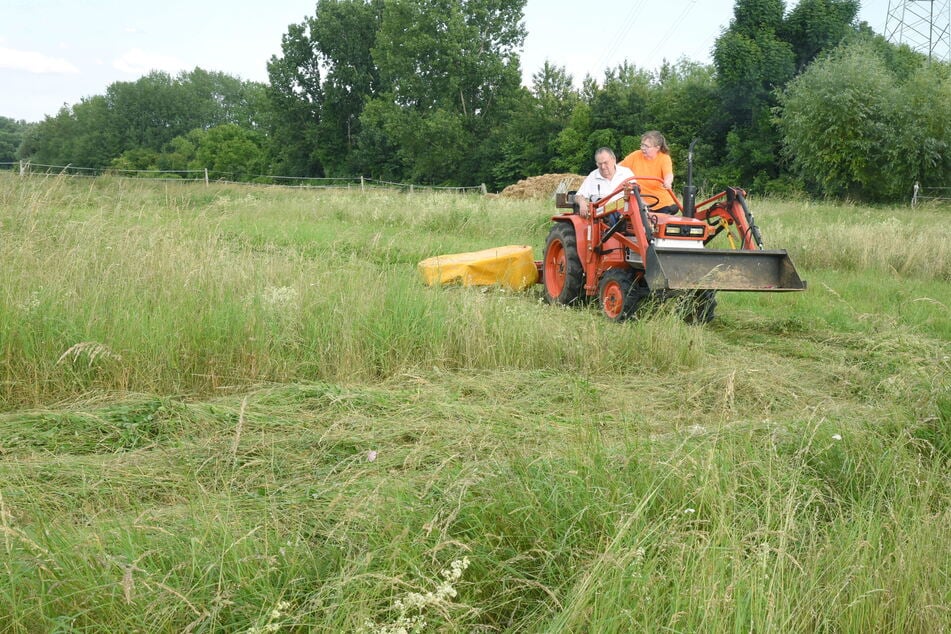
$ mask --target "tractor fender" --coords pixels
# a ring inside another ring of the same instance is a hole
[[[584,264],[591,256],[592,230],[590,221],[577,214],[560,214],[550,217],[553,222],[569,223],[574,227],[577,243],[578,252]]]

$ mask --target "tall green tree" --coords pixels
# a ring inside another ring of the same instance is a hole
[[[788,15],[784,15],[785,3],[781,0],[736,0],[732,23],[716,42],[714,56],[723,114],[716,127],[723,137],[718,146],[724,149],[723,160],[731,165],[734,173],[741,182],[765,190],[771,188],[781,172],[781,142],[771,113],[777,104],[777,93],[823,51],[830,50],[854,33],[858,2],[854,0],[800,0]]]
[[[819,59],[789,85],[782,95],[780,126],[784,136],[784,147],[792,167],[815,193],[871,201],[897,200],[911,195],[914,183],[946,185],[947,174],[951,174],[951,68],[946,64],[926,64],[922,57],[917,69],[908,77],[901,77],[892,72],[874,45],[866,40],[843,46],[830,56]]]
[[[531,94],[535,98],[539,112],[543,113],[545,120],[555,125],[565,122],[580,99],[580,95],[574,86],[573,76],[562,66],[554,66],[547,59],[541,69],[532,75],[532,83]]]
[[[264,174],[267,166],[267,159],[265,151],[265,139],[262,133],[232,124],[224,124],[207,130],[201,129],[193,130],[189,135],[194,142],[196,150],[193,168],[208,168],[211,176],[234,180],[251,180]]]
[[[380,0],[358,1],[318,0],[315,17],[309,21],[315,50],[325,73],[321,86],[322,98],[320,117],[317,127],[317,144],[316,153],[328,175],[349,175],[353,173],[353,153],[360,130],[360,116],[367,100],[379,92],[379,73],[371,53],[382,21],[384,2]]]
[[[62,108],[58,114],[39,123],[25,140],[22,154],[35,162],[56,165],[70,164],[103,169],[128,151],[143,149],[160,154],[168,142],[197,128],[204,129],[231,122],[253,127],[263,111],[263,86],[252,82],[244,82],[219,73],[209,73],[197,68],[189,73],[183,73],[174,79],[166,73],[152,72],[134,82],[116,82],[107,87],[105,94],[83,99],[75,105]]]
[[[382,91],[362,121],[363,129],[374,128],[369,134],[378,149],[397,149],[396,162],[405,165],[407,178],[425,182],[468,184],[478,183],[491,175],[491,167],[486,165],[485,142],[492,129],[510,117],[520,86],[520,73],[517,52],[526,36],[522,22],[525,0],[387,0],[372,56],[379,69]],[[377,157],[385,163],[394,164],[392,158]]]
[[[165,151],[156,157],[155,168],[162,170],[172,170],[181,171],[193,169],[204,169],[205,165],[198,165],[197,157],[198,145],[200,141],[197,137],[200,130],[193,130],[188,134],[174,139],[167,144]]]
[[[732,160],[737,163],[739,176],[746,184],[757,178],[767,180],[778,175],[779,136],[769,123],[769,111],[775,104],[774,90],[783,86],[793,77],[795,69],[795,56],[791,46],[778,36],[782,29],[785,6],[783,0],[737,0],[734,9],[734,16],[727,30],[717,39],[713,55],[724,118],[719,123],[721,134],[732,133],[724,138],[723,146]]]
[[[198,126],[203,113],[193,111],[194,105],[187,95],[168,73],[154,71],[134,82],[116,82],[107,87],[104,103],[109,119],[106,123],[114,135],[120,149],[114,156],[128,149],[143,147],[158,151],[170,140]],[[81,112],[76,112],[77,117],[81,117]]]
[[[555,158],[552,163],[556,171],[573,173],[577,174],[586,173],[594,168],[593,157],[593,152],[598,146],[592,144],[593,125],[590,105],[585,101],[580,101],[576,105],[566,126],[559,133],[554,140]]]
[[[191,71],[181,73],[176,77],[175,85],[181,89],[180,99],[192,114],[192,120],[197,123],[196,127],[208,128],[226,124],[234,124],[247,129],[256,129],[261,128],[267,113],[266,85],[259,82],[246,81],[224,73],[195,68]]]
[[[0,163],[13,162],[19,159],[18,151],[27,131],[33,124],[30,124],[25,121],[0,116]]]
[[[926,187],[951,187],[951,63],[932,62],[921,65],[901,86],[901,94],[898,100],[898,120],[902,123],[900,137],[888,148],[892,151],[890,164],[898,166],[898,181],[895,185],[895,195],[900,198],[908,193],[907,184],[917,182]]]
[[[65,106],[54,116],[48,116],[29,130],[25,136],[20,151],[21,157],[39,165],[62,166],[71,165],[94,168],[104,168],[130,146],[124,145],[118,129],[112,117],[106,97],[94,96],[82,100],[73,106]]]
[[[714,123],[719,113],[715,75],[712,67],[685,60],[672,64],[663,64],[650,90],[647,106],[645,128],[661,130],[668,141],[678,181],[685,176],[688,149],[692,141],[697,140],[695,150],[696,164],[708,185],[717,184],[735,184],[731,178],[721,178],[722,166],[713,157],[713,149],[717,143]],[[636,134],[632,142],[622,143],[622,153],[636,149],[640,135]]]
[[[279,175],[308,176],[323,176],[323,170],[317,154],[317,133],[323,96],[321,81],[320,63],[309,24],[305,23],[291,24],[282,39],[282,56],[273,56],[268,64],[269,85],[267,95],[271,107],[267,125],[273,159],[273,170]]]
[[[647,117],[652,127],[662,131],[669,139],[674,139],[681,143],[699,137],[711,140],[709,128],[718,111],[717,94],[717,86],[713,68],[686,60],[682,60],[674,64],[663,64],[659,71],[650,91],[650,98],[647,104]]]
[[[859,0],[799,0],[786,17],[779,32],[781,38],[792,46],[795,57],[797,71],[801,72],[821,51],[833,49],[855,30],[854,22],[859,10]]]
[[[649,117],[648,108],[653,81],[653,76],[650,72],[625,62],[614,68],[606,69],[604,83],[590,101],[593,131],[602,131],[591,140],[592,152],[598,147],[608,145],[616,152],[622,152],[619,142],[625,135],[637,139],[647,129]]]
[[[542,68],[533,75],[531,90],[522,90],[512,116],[506,125],[496,127],[492,134],[496,144],[494,149],[497,156],[492,165],[493,187],[497,189],[526,177],[551,172],[554,168],[554,162],[557,152],[554,141],[567,124],[574,108],[580,101],[580,97],[573,85],[573,77],[562,67],[553,65],[546,60]]]

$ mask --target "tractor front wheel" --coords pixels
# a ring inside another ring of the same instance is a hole
[[[546,244],[543,265],[543,278],[546,301],[551,304],[569,305],[581,301],[584,283],[584,271],[578,254],[577,241],[573,224],[564,222],[558,222],[551,228]]]
[[[643,285],[642,280],[632,269],[614,268],[605,272],[599,285],[599,298],[604,315],[611,320],[617,322],[623,321],[633,316],[648,293],[647,288]]]

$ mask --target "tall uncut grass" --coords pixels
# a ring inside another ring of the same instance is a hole
[[[643,320],[612,325],[593,306],[567,310],[542,304],[540,291],[424,286],[415,264],[433,255],[515,244],[532,244],[539,259],[554,209],[549,201],[524,202],[466,195],[297,190],[70,178],[0,178],[0,548],[0,632],[722,632],[934,632],[951,630],[951,216],[947,207],[922,210],[751,200],[769,248],[787,248],[810,289],[794,294],[720,294],[717,319],[705,327],[688,326],[663,310]]]

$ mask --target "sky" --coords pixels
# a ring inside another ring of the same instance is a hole
[[[164,0],[160,2],[97,0],[0,0],[0,116],[27,121],[40,121],[46,116],[54,116],[63,105],[74,105],[82,99],[104,94],[110,84],[122,81],[133,82],[155,69],[174,75],[198,67],[253,81],[267,82],[266,63],[272,56],[281,54],[281,39],[290,24],[299,23],[315,13],[316,0]],[[732,19],[734,0],[597,0],[593,2],[571,2],[567,0],[527,0],[524,11],[527,34],[520,56],[525,86],[546,61],[571,73],[577,85],[588,74],[600,81],[604,70],[627,61],[642,69],[655,70],[664,60],[674,62],[682,58],[709,64],[714,41]],[[863,0],[859,16],[878,33],[884,32],[889,0]],[[786,0],[787,10],[795,5],[795,0]]]

